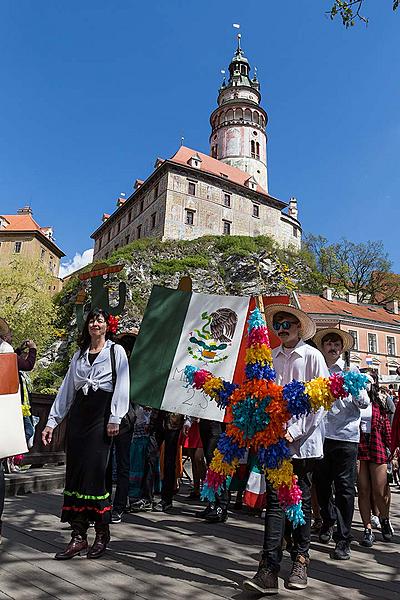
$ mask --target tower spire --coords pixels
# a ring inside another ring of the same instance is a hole
[[[265,128],[268,118],[266,112],[260,105],[261,96],[259,83],[256,68],[253,78],[250,74],[251,67],[241,45],[241,33],[238,33],[235,51],[229,66],[229,74],[226,81],[224,80],[219,90],[218,101],[218,106],[212,114],[210,119],[212,130],[210,138],[212,156],[226,163],[238,168],[252,176],[264,190],[268,191],[267,176],[266,137]],[[234,28],[239,28],[239,24],[234,24]]]

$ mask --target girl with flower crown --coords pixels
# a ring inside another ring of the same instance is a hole
[[[88,315],[79,342],[80,349],[74,354],[70,366],[50,411],[48,422],[42,434],[44,446],[51,442],[54,430],[68,414],[66,469],[66,480],[61,521],[70,523],[72,527],[71,540],[65,550],[54,555],[57,560],[66,560],[88,550],[87,533],[89,522],[94,522],[96,534],[95,541],[87,554],[87,558],[98,558],[103,554],[110,539],[109,524],[111,520],[111,497],[106,485],[106,474],[112,438],[118,434],[121,420],[129,409],[129,366],[125,351],[121,346],[114,344],[111,338],[117,327],[118,321],[102,309],[93,309]]]

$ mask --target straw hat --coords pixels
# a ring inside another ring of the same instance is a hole
[[[323,338],[329,334],[335,334],[339,335],[342,340],[343,346],[343,352],[348,351],[352,349],[354,345],[354,340],[351,334],[347,332],[334,327],[332,328],[327,328],[318,330],[316,334],[314,335],[313,340],[319,350],[323,349],[322,348],[322,342]]]
[[[268,328],[273,332],[273,322],[274,316],[278,313],[283,312],[291,314],[297,318],[301,324],[300,335],[303,340],[307,340],[313,337],[316,331],[316,324],[306,313],[299,309],[289,305],[279,304],[273,304],[265,306],[265,315]]]
[[[7,337],[10,333],[10,329],[7,323],[4,319],[0,318],[0,337]]]

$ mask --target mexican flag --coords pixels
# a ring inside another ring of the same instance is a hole
[[[225,413],[201,391],[188,387],[184,377],[184,370],[187,365],[191,365],[209,370],[216,376],[232,382],[240,349],[242,344],[250,302],[250,297],[220,296],[194,293],[154,286],[145,313],[131,359],[131,402],[189,416],[222,421]]]

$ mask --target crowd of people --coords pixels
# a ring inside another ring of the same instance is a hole
[[[202,483],[225,423],[161,411],[143,406],[131,406],[129,398],[130,381],[129,358],[135,340],[130,337],[115,338],[115,320],[103,309],[95,309],[89,313],[79,340],[79,345],[52,406],[47,424],[42,433],[43,444],[50,444],[56,427],[67,417],[66,478],[61,520],[71,525],[71,539],[65,549],[54,556],[58,560],[66,560],[83,553],[92,559],[102,556],[110,540],[110,523],[121,524],[127,512],[171,512],[182,474],[182,453],[191,459],[193,486],[188,499],[199,501]],[[390,482],[399,483],[400,408],[394,389],[380,386],[376,371],[369,371],[368,389],[335,402],[328,412],[323,409],[288,421],[286,435],[294,471],[301,491],[304,524],[291,527],[279,502],[277,492],[257,467],[256,457],[247,453],[229,487],[223,486],[213,502],[208,502],[195,516],[210,523],[222,523],[227,521],[231,495],[237,493],[234,509],[241,510],[247,502],[249,512],[258,515],[265,509],[264,541],[257,573],[242,583],[245,590],[267,595],[278,593],[278,575],[284,549],[290,553],[292,566],[287,585],[294,590],[307,587],[311,534],[315,534],[323,545],[335,541],[330,555],[333,560],[351,559],[352,526],[356,494],[364,530],[360,544],[370,548],[374,543],[377,528],[385,542],[391,541],[394,533],[390,520]],[[356,368],[349,365],[353,339],[350,334],[337,328],[316,330],[315,323],[306,313],[292,306],[271,305],[264,308],[268,327],[279,337],[280,345],[271,352],[279,386],[295,380],[303,382]],[[36,359],[35,344],[29,340],[17,351],[21,380],[21,401],[26,403],[26,389],[23,373],[32,369]],[[0,352],[14,352],[4,327],[0,332]],[[0,460],[0,525],[4,498],[4,475]],[[94,524],[95,539],[89,548],[88,530]],[[26,435],[33,436],[27,420]],[[258,482],[258,489],[251,488],[254,481]],[[113,498],[113,479],[116,486]]]

